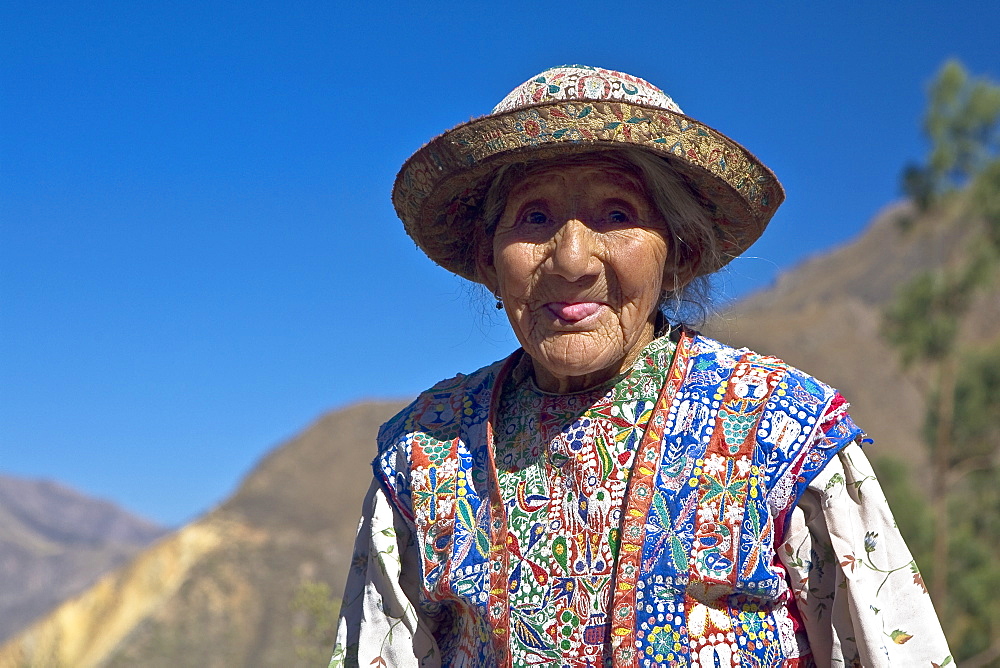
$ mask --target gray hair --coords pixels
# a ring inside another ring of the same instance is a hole
[[[476,227],[479,238],[472,240],[483,252],[491,241],[497,225],[506,207],[507,199],[514,185],[538,170],[554,163],[571,164],[590,162],[597,156],[640,177],[647,196],[667,225],[669,232],[669,253],[664,271],[664,290],[660,302],[660,309],[671,322],[701,323],[707,315],[712,289],[707,275],[713,268],[723,265],[717,235],[706,208],[685,177],[674,169],[667,160],[640,148],[623,147],[615,150],[583,152],[560,158],[512,163],[498,169],[486,191],[481,210],[481,224]],[[683,285],[678,284],[678,270],[682,267],[696,278]]]

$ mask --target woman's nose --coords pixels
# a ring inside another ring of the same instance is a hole
[[[598,271],[600,263],[595,254],[597,240],[593,231],[588,226],[578,219],[570,219],[554,234],[551,258],[553,272],[568,281],[573,282]]]

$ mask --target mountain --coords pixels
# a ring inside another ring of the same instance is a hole
[[[192,666],[205,667],[325,665],[332,645],[326,624],[343,589],[359,517],[361,500],[372,478],[370,463],[375,453],[375,436],[378,426],[401,408],[403,403],[371,402],[332,412],[271,453],[245,479],[235,494],[222,506],[157,543],[126,566],[109,575],[0,648],[0,666],[73,666],[79,668],[90,666]],[[321,608],[295,604],[297,597],[320,601]]]
[[[91,498],[53,482],[0,475],[0,641],[7,639],[65,599],[83,591],[104,574],[125,563],[166,532],[164,528],[130,514],[110,502]]]
[[[401,403],[362,403],[330,413],[264,459],[223,506],[167,537],[0,648],[0,668],[30,665],[39,667],[198,666],[325,666],[331,646],[332,622],[349,563],[361,499],[371,479],[369,463],[375,452],[374,439],[378,425],[401,407]],[[901,372],[893,351],[878,336],[882,314],[900,286],[923,270],[961,262],[968,249],[969,235],[960,200],[921,218],[902,206],[885,210],[859,239],[788,272],[775,285],[726,309],[710,323],[707,331],[728,342],[779,356],[834,385],[853,403],[852,414],[875,438],[875,457],[892,456],[918,465],[925,460],[920,433],[924,386],[920,370]],[[963,340],[995,341],[1000,331],[1000,297],[996,288],[980,296],[962,325]]]

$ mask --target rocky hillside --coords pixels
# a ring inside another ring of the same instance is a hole
[[[21,479],[0,474],[0,641],[5,640],[62,601],[83,591],[101,576],[128,561],[166,532],[163,528],[130,514],[109,502],[91,498],[50,481]]]
[[[365,403],[330,413],[264,459],[223,506],[166,538],[87,591],[70,600],[0,649],[0,667],[172,666],[212,667],[321,665],[331,649],[315,607],[295,605],[296,594],[320,591],[329,602],[339,601],[354,540],[362,497],[370,482],[376,427],[403,406],[399,403]]]

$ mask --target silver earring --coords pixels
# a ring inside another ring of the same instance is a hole
[[[503,304],[501,296],[499,292],[500,291],[494,292],[494,296],[496,300],[496,307],[499,311],[503,309]]]

